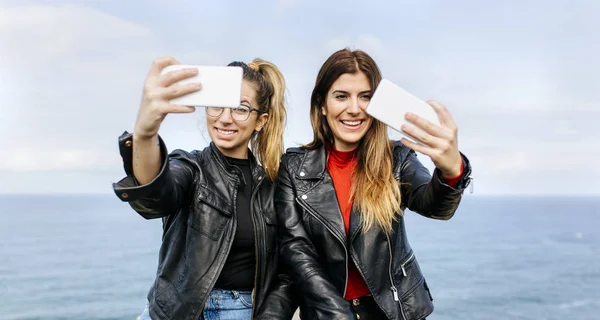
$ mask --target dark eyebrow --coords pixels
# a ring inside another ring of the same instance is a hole
[[[334,94],[338,93],[345,94],[349,94],[348,92],[341,90],[335,90],[331,93]]]
[[[349,93],[343,90],[336,90],[331,93],[333,94],[339,93],[349,95]],[[361,92],[360,91],[359,95],[365,94],[369,94],[373,91],[371,90],[366,90]]]
[[[242,99],[240,103],[240,104],[244,104],[244,103],[251,107],[252,107],[252,104],[248,101],[246,99]]]

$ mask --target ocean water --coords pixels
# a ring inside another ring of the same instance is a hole
[[[409,212],[406,217],[409,238],[431,288],[436,309],[428,319],[437,320],[466,319],[600,319],[600,197],[494,197],[466,195],[454,218],[449,221],[433,221]],[[134,319],[144,308],[146,293],[154,278],[161,235],[161,221],[146,221],[112,195],[87,196],[0,195],[0,320],[45,319]]]

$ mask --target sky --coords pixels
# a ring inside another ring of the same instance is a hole
[[[256,56],[273,62],[281,69],[287,80],[288,119],[284,139],[287,148],[309,142],[312,136],[309,118],[309,97],[320,66],[331,53],[345,47],[364,50],[378,62],[384,76],[424,100],[435,99],[447,106],[459,127],[459,149],[472,161],[475,195],[600,195],[600,19],[600,1],[429,1],[308,1],[292,0],[264,1],[218,1],[152,0],[143,2],[107,0],[85,1],[0,1],[0,136],[0,193],[112,193],[112,184],[124,176],[116,138],[124,131],[133,131],[144,78],[154,58],[171,55],[184,64],[225,65],[234,60],[249,62]],[[169,115],[159,130],[169,149],[203,149],[208,143],[203,109],[193,114]],[[422,154],[418,157],[432,170],[431,161]],[[392,138],[399,139],[400,135],[392,131]]]

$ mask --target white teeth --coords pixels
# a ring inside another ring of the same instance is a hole
[[[226,135],[231,135],[235,133],[235,131],[230,130],[226,130],[218,129],[217,127],[217,130],[218,132],[223,134]]]
[[[343,121],[341,122],[347,125],[354,126],[360,125],[362,122],[362,120],[357,120],[355,121]]]

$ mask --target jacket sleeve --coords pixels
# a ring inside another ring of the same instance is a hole
[[[265,320],[270,319],[292,319],[295,312],[298,307],[298,293],[289,275],[285,271],[288,269],[282,267],[282,260],[279,264],[280,273],[270,289],[255,319]]]
[[[131,207],[143,217],[149,219],[164,217],[177,212],[186,203],[190,201],[190,195],[197,171],[189,153],[179,150],[167,155],[167,149],[162,139],[159,136],[162,164],[159,174],[152,181],[144,185],[139,185],[133,174],[133,143],[132,134],[126,132],[118,138],[120,151],[123,160],[126,177],[113,185],[113,190],[122,201],[129,203]]]
[[[432,177],[426,167],[417,158],[416,152],[400,144],[395,147],[395,161],[401,162],[396,165],[396,178],[400,180],[401,194],[403,205],[413,211],[427,217],[442,220],[448,220],[453,216],[458,207],[464,190],[470,182],[471,167],[467,158],[461,154],[464,168],[462,177],[455,187],[448,185],[443,178],[439,169],[435,169]]]
[[[353,314],[349,304],[338,292],[335,287],[328,279],[317,258],[317,252],[303,225],[301,210],[295,202],[295,188],[292,183],[287,161],[288,156],[284,155],[280,169],[278,185],[275,195],[275,204],[278,220],[278,233],[280,245],[280,255],[284,263],[290,266],[290,275],[297,285],[303,300],[302,304],[307,306],[318,319],[353,319]]]

